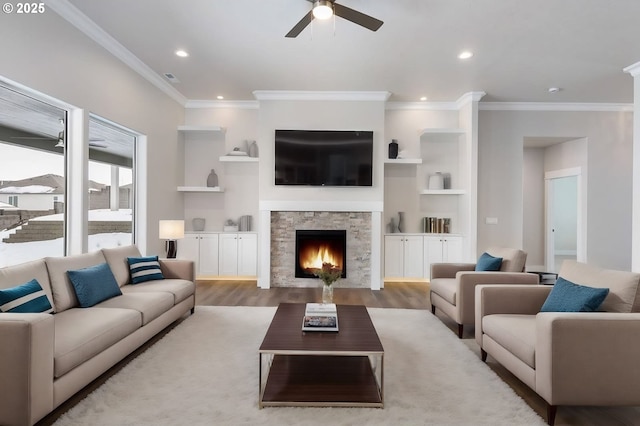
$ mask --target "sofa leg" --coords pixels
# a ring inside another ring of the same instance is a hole
[[[462,324],[458,324],[458,337],[461,339],[463,335],[463,326]]]
[[[195,306],[191,308],[191,314],[192,316],[195,312]]]
[[[554,424],[557,410],[557,405],[553,405],[547,404],[547,424],[551,426],[555,425]]]
[[[486,362],[487,356],[487,352],[483,349],[481,349],[481,358],[483,362]]]
[[[431,305],[431,310],[432,314],[434,314],[435,316],[436,307],[433,305]]]

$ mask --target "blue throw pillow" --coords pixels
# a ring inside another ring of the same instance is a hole
[[[77,270],[66,271],[74,289],[80,306],[84,308],[93,306],[103,301],[122,294],[117,282],[107,262],[93,266]]]
[[[500,271],[501,266],[503,258],[497,257],[492,256],[485,252],[480,257],[477,262],[475,267],[475,271]]]
[[[146,257],[141,257],[137,258],[133,257],[128,257],[127,260],[130,268],[132,283],[135,284],[153,280],[160,280],[164,279],[158,260],[158,256],[150,256]]]
[[[14,287],[0,290],[0,312],[27,313],[53,313],[53,308],[46,294],[39,283],[36,279],[32,280],[24,284]]]
[[[596,288],[575,284],[561,277],[559,277],[544,303],[540,312],[592,312],[597,310],[603,302],[609,292],[609,288]]]

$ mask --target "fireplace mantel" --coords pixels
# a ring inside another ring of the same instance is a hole
[[[260,259],[258,281],[259,288],[267,289],[271,287],[271,263],[272,241],[271,216],[272,212],[366,212],[371,213],[371,265],[370,282],[369,287],[374,290],[379,290],[383,287],[381,260],[382,256],[382,219],[383,203],[376,201],[298,201],[264,200],[259,202],[259,229]]]

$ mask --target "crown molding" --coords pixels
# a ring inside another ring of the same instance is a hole
[[[208,108],[220,108],[243,109],[258,109],[259,105],[258,101],[237,101],[215,100],[187,100],[185,104],[185,108],[189,109]]]
[[[457,105],[457,109],[460,109],[465,106],[471,103],[475,102],[479,102],[487,93],[483,91],[477,91],[475,92],[468,92],[462,95],[455,103]]]
[[[636,62],[636,63],[631,65],[624,68],[623,71],[630,74],[631,76],[635,77],[639,75],[640,75],[640,62]]]
[[[482,102],[478,104],[480,110],[497,111],[557,111],[580,112],[633,112],[633,104],[617,103],[564,103],[542,102]]]
[[[447,110],[457,110],[459,109],[458,105],[454,102],[438,102],[416,101],[412,101],[410,102],[387,102],[385,108],[387,110],[440,110],[438,111]]]
[[[307,101],[379,101],[386,102],[392,93],[385,91],[279,91],[257,90],[252,93],[256,99],[260,101],[267,100],[284,100]]]
[[[45,0],[48,7],[52,9],[59,15],[66,20],[136,72],[181,105],[185,105],[187,99],[169,83],[167,82],[136,56],[90,19],[74,6],[66,0]]]

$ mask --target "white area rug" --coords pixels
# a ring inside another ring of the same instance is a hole
[[[328,425],[489,425],[493,426],[544,425],[543,420],[467,347],[449,330],[427,311],[396,309],[368,309],[385,349],[385,408],[300,408],[278,407],[258,408],[258,349],[276,308],[258,307],[211,307],[197,306],[194,314],[124,368],[58,420],[55,426],[88,425]]]

